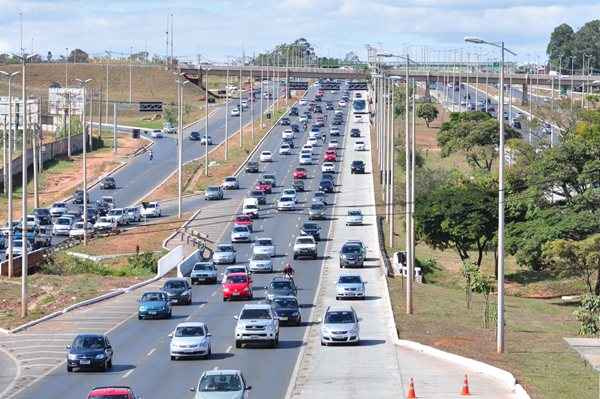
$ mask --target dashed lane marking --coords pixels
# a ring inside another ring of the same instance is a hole
[[[128,371],[121,377],[124,379],[128,377],[133,373],[135,369],[132,369]]]

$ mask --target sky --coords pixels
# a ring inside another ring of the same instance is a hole
[[[34,51],[44,56],[50,50],[56,59],[68,49],[80,48],[91,54],[101,55],[108,51],[124,54],[144,50],[164,56],[165,48],[167,15],[174,14],[174,53],[183,60],[196,61],[199,55],[205,61],[220,62],[245,53],[249,55],[272,48],[276,44],[304,37],[315,46],[319,55],[341,57],[351,50],[366,60],[366,44],[372,45],[394,53],[409,53],[415,58],[427,57],[431,61],[459,58],[475,60],[478,52],[480,59],[497,58],[497,52],[492,47],[464,44],[464,36],[478,36],[489,41],[504,40],[507,47],[518,53],[517,62],[543,62],[550,34],[557,25],[568,22],[575,30],[593,18],[600,16],[600,0],[480,0],[169,0],[0,0],[0,52],[16,53],[20,47],[20,12],[23,20],[23,47],[29,52]]]

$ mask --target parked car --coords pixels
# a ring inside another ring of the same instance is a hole
[[[112,368],[113,349],[109,341],[107,336],[100,334],[79,334],[74,339],[70,345],[67,345],[67,371],[70,372],[76,369],[99,369],[103,371]]]
[[[148,318],[171,318],[172,314],[172,310],[170,305],[170,301],[166,293],[159,291],[154,292],[145,292],[138,301],[138,319],[140,320]]]
[[[211,333],[208,332],[208,328],[205,323],[199,322],[185,322],[177,325],[173,331],[169,336],[171,338],[170,347],[170,359],[175,360],[188,357],[199,357],[210,358],[212,353],[211,344]],[[210,384],[210,393],[218,390],[223,385],[217,384]],[[209,384],[200,386],[202,383],[202,378],[197,391],[208,391]],[[224,392],[231,393],[231,387],[228,387]],[[201,395],[195,397],[204,398],[205,396]]]

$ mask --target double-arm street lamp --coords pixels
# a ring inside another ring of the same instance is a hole
[[[87,190],[87,164],[86,160],[87,154],[87,132],[86,125],[87,123],[85,118],[86,112],[86,100],[87,86],[93,79],[88,79],[84,80],[80,79],[75,79],[83,89],[82,125],[83,129],[82,144],[82,158],[83,196],[83,241],[84,245],[87,245],[87,225],[88,221],[87,206],[88,197]]]
[[[498,115],[499,125],[499,162],[498,211],[498,228],[497,271],[498,279],[497,284],[498,288],[497,319],[497,353],[503,353],[505,344],[504,317],[504,210],[505,206],[504,193],[504,164],[505,160],[504,139],[504,62],[505,52],[517,56],[514,52],[505,48],[503,41],[499,42],[488,42],[476,37],[466,37],[464,42],[478,44],[485,44],[499,48],[501,52],[499,94],[499,99],[498,103],[499,109]]]

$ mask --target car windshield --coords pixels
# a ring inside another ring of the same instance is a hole
[[[270,260],[270,256],[266,254],[253,254],[252,259],[256,261],[263,261]]]
[[[264,179],[270,180],[274,180],[275,178],[275,176],[273,175],[264,175],[264,177],[263,175]]]
[[[259,239],[256,241],[256,245],[259,246],[270,246],[272,245],[272,241],[269,239]]]
[[[247,277],[243,275],[239,275],[235,276],[228,276],[227,279],[227,283],[232,284],[237,284],[246,283],[247,281]]]
[[[73,228],[76,229],[82,229],[83,227],[83,222],[78,222],[74,224]]]
[[[175,337],[201,337],[205,335],[204,330],[204,328],[200,326],[183,326],[181,327],[177,327],[175,331]]]
[[[315,204],[311,205],[311,207],[312,210],[318,210],[316,211],[324,209],[324,206],[321,204]]]
[[[225,178],[225,181],[228,182],[235,182],[236,180],[236,178],[234,177],[229,177]]]
[[[291,284],[290,282],[286,281],[274,281],[272,282],[271,283],[271,288],[276,290],[285,289],[292,289]]]
[[[231,267],[233,268],[228,268],[225,273],[225,274],[240,273],[246,273],[246,269],[243,267]]]
[[[312,244],[313,242],[314,241],[310,238],[304,238],[300,237],[302,238],[298,238],[297,241],[298,244]]]
[[[57,208],[65,208],[66,206],[66,204],[62,203],[54,203],[52,206],[52,207]]]
[[[222,374],[220,375],[207,375],[203,376],[199,384],[198,390],[201,392],[219,392],[242,391],[242,385],[239,376],[235,374]]]
[[[298,308],[298,303],[295,299],[291,298],[276,298],[273,300],[273,304],[278,308]]]
[[[338,282],[342,284],[359,284],[362,282],[360,276],[340,276]]]
[[[325,323],[330,324],[334,324],[353,323],[355,322],[355,318],[353,313],[349,311],[332,311],[327,313],[325,317]]]
[[[233,231],[236,232],[248,232],[248,229],[244,226],[237,226],[233,228]]]
[[[361,250],[360,246],[356,245],[344,245],[342,248],[342,253],[360,253],[361,251]]]
[[[59,218],[58,220],[57,218],[56,224],[61,225],[69,225],[71,221],[71,219],[69,218]]]
[[[218,192],[219,190],[219,188],[217,187],[212,186],[214,187],[208,187],[207,190],[209,192]]]
[[[72,345],[72,349],[103,349],[105,346],[104,342],[104,338],[100,336],[79,336],[75,338],[75,339]]]
[[[194,266],[194,270],[213,270],[213,266],[209,264],[197,264]]]
[[[314,194],[314,198],[323,198],[325,197],[325,193],[321,192],[317,192]]]
[[[165,283],[164,288],[169,289],[181,289],[186,287],[186,285],[184,281],[171,281]]]
[[[270,319],[272,318],[270,313],[268,309],[244,309],[240,315],[240,319],[244,320],[253,319]]]
[[[362,215],[360,211],[349,211],[348,214],[350,216],[360,216]]]
[[[233,247],[229,245],[220,245],[217,247],[217,251],[222,252],[233,252]]]
[[[160,293],[156,293],[154,292],[152,293],[146,293],[142,296],[141,300],[142,302],[155,301],[165,301],[164,294]]]

